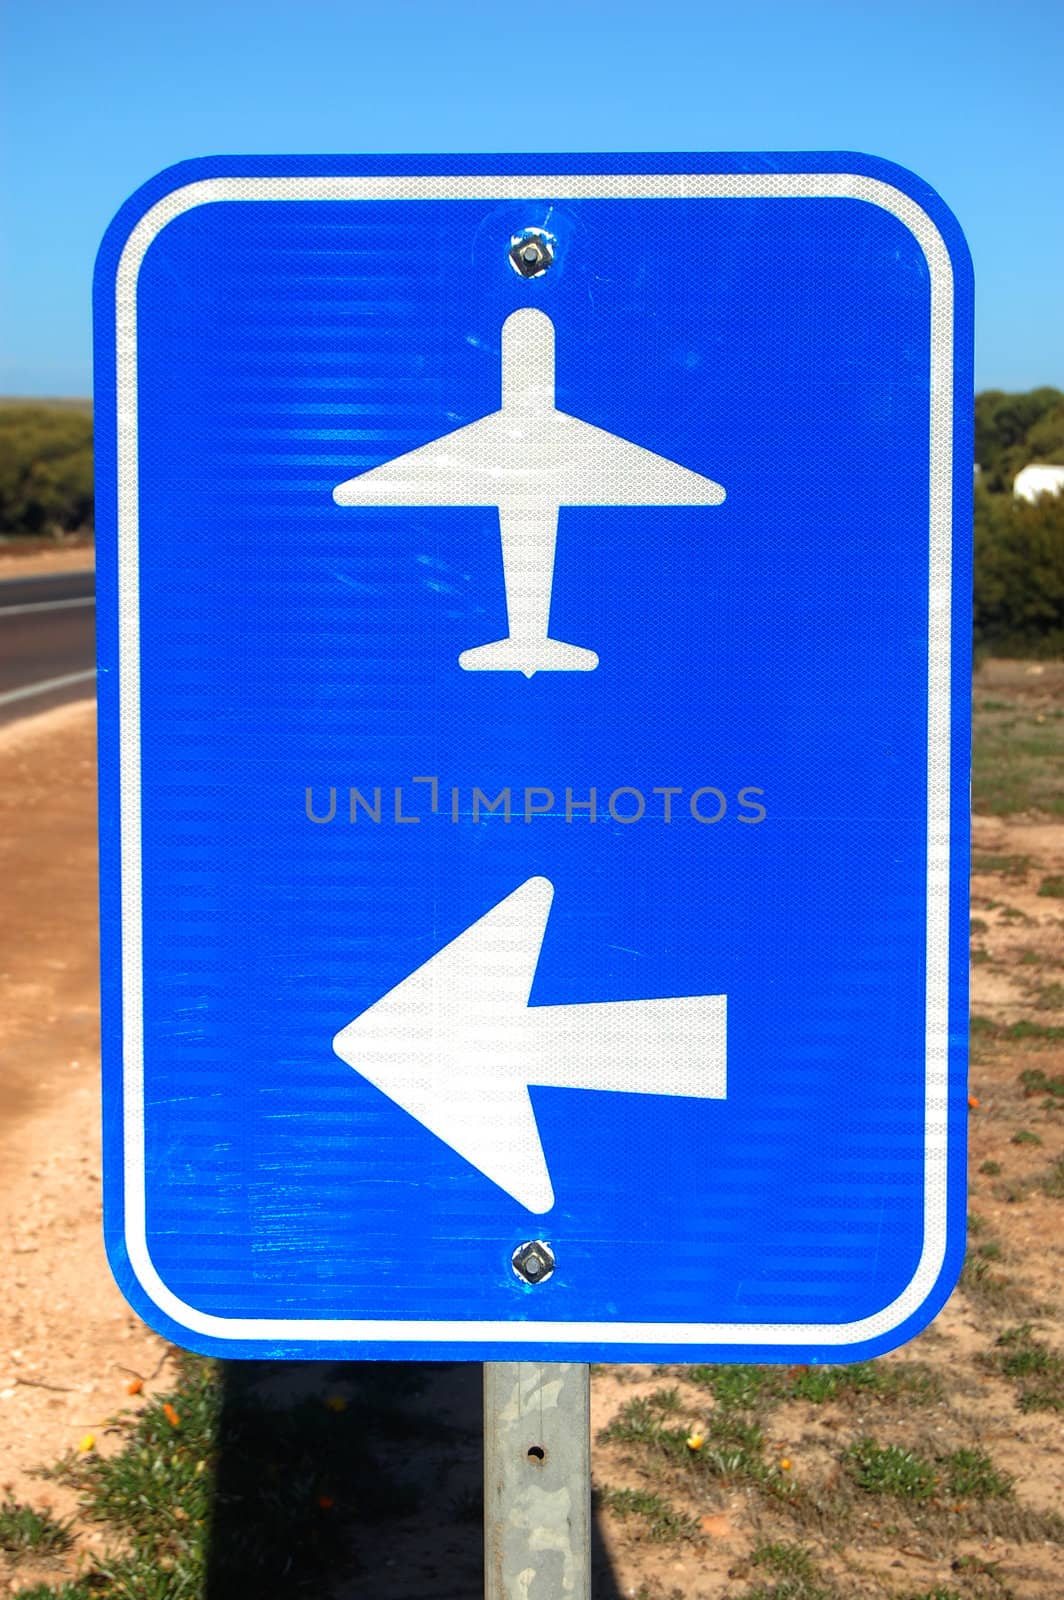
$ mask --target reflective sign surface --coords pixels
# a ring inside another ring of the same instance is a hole
[[[963,1250],[971,437],[971,269],[956,221],[920,179],[867,156],[213,158],[163,173],[123,207],[102,246],[96,284],[100,676],[107,1239],[114,1272],[135,1309],[179,1343],[223,1354],[574,1359],[841,1360],[892,1348],[930,1320],[952,1286]]]

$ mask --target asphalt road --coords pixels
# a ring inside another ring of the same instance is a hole
[[[90,697],[95,693],[95,625],[94,572],[86,571],[0,580],[0,724],[76,699]]]

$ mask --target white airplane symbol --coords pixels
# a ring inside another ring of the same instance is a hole
[[[549,620],[559,506],[654,505],[717,505],[726,498],[721,485],[662,456],[554,408],[554,324],[542,311],[523,307],[504,320],[501,339],[502,409],[337,485],[332,494],[337,505],[497,506],[499,511],[509,636],[461,652],[458,665],[468,671],[518,671],[530,678],[538,671],[591,671],[599,664],[595,651],[549,637]]]

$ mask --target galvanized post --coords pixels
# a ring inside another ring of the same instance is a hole
[[[485,1600],[591,1600],[589,1366],[573,1363],[495,1362],[484,1366],[485,1504]]]

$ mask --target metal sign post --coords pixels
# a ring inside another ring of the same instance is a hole
[[[963,236],[943,201],[917,177],[871,156],[777,154],[210,158],[164,172],[126,202],[102,244],[96,277],[96,430],[106,1237],[112,1269],[134,1308],[175,1342],[221,1356],[526,1361],[825,1361],[873,1356],[911,1338],[947,1299],[964,1253],[972,282]]]
[[[484,1476],[485,1600],[591,1600],[590,1424],[590,1367],[579,1363],[491,1362],[484,1365]]]

